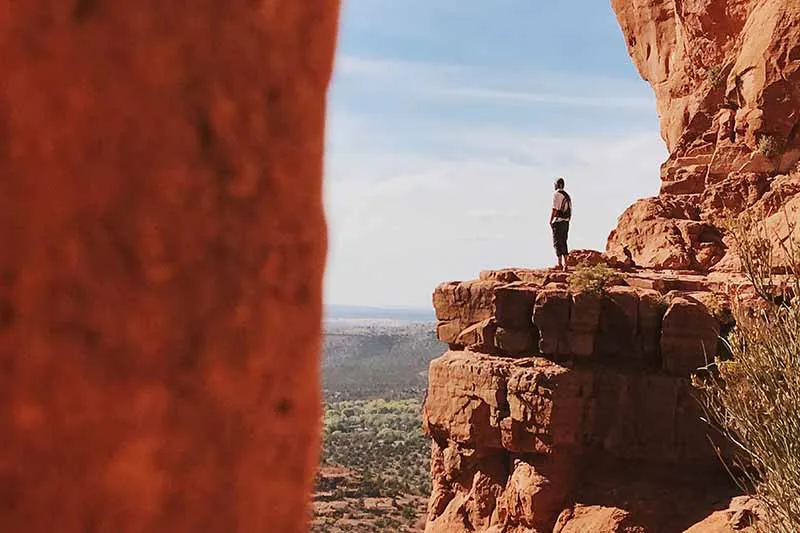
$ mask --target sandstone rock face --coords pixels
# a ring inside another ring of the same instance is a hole
[[[633,523],[630,513],[621,509],[598,506],[591,506],[578,505],[565,511],[559,517],[553,533],[580,533],[593,532],[616,533],[645,533],[645,529]]]
[[[672,300],[669,308],[664,316],[662,324],[661,352],[664,368],[667,372],[678,375],[688,373],[712,361],[717,352],[719,340],[720,325],[701,303],[684,298],[677,297]]]
[[[0,0],[0,244],[0,531],[34,533],[238,533],[306,531],[307,504],[316,468],[320,409],[318,374],[322,276],[326,247],[321,188],[325,96],[333,55],[338,1],[105,0],[101,1]]]
[[[666,269],[736,269],[736,261],[718,223],[723,216],[748,211],[760,214],[759,201],[787,180],[796,185],[800,179],[797,166],[800,154],[800,4],[791,1],[723,0],[612,0],[631,56],[642,77],[651,84],[656,95],[662,135],[671,154],[661,170],[662,188],[658,197],[640,200],[624,213],[609,238],[607,252],[620,259],[626,246],[639,266]],[[785,238],[790,230],[788,223],[776,224],[776,241]],[[781,197],[780,204],[797,203],[797,191]]]
[[[763,504],[752,498],[745,496],[741,496],[732,499],[727,508],[715,512],[690,528],[684,533],[729,533],[735,531],[746,533],[756,533],[762,529],[758,527],[760,518],[768,515],[763,508]]]
[[[755,533],[761,531],[758,527],[759,516],[766,516],[759,512],[759,505],[756,501],[746,497],[735,497],[726,505],[724,500],[714,506],[723,509],[712,513],[686,529],[687,522],[674,514],[666,513],[657,505],[642,509],[639,513],[619,508],[600,505],[576,505],[564,511],[559,517],[552,533],[643,533],[660,532],[707,533]],[[664,491],[661,497],[674,498],[674,496]],[[703,498],[703,494],[698,494],[699,499]],[[626,480],[614,480],[621,483]],[[698,506],[699,515],[703,515]]]
[[[424,425],[434,441],[433,484],[427,531],[507,533],[584,532],[722,532],[748,530],[757,514],[750,505],[730,500],[732,492],[708,438],[687,378],[717,354],[720,334],[731,325],[719,323],[718,304],[743,288],[736,275],[722,281],[714,275],[741,269],[729,236],[722,230],[724,218],[763,219],[774,243],[800,236],[800,106],[800,2],[755,0],[612,0],[634,64],[655,91],[663,136],[671,155],[661,168],[662,186],[658,197],[640,200],[623,213],[608,240],[606,255],[581,250],[572,261],[625,267],[624,283],[594,294],[574,290],[564,275],[515,269],[481,273],[479,281],[443,285],[434,296],[441,338],[452,350],[431,364]]]
[[[732,494],[723,468],[710,442],[688,376],[717,353],[720,324],[705,303],[723,302],[724,283],[705,278],[680,280],[642,271],[623,273],[621,283],[595,293],[576,291],[564,275],[512,269],[482,273],[482,281],[442,284],[432,297],[440,319],[457,322],[465,330],[443,339],[452,349],[431,363],[423,426],[433,440],[432,486],[427,533],[487,532],[620,532],[683,531],[709,515],[720,500]],[[529,335],[511,350],[500,341],[503,327]],[[675,508],[676,497],[686,508]]]
[[[494,288],[500,284],[494,281],[475,280],[463,283],[453,282],[440,285],[434,293],[434,305],[438,322],[437,335],[440,340],[449,344],[455,344],[461,332],[468,326],[489,318],[492,314],[492,301],[494,297]]]

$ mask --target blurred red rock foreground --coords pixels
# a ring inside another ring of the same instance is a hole
[[[320,403],[317,379],[322,277],[326,246],[321,187],[325,94],[331,70],[338,6],[336,0],[195,0],[187,3],[161,0],[0,0],[0,297],[0,531],[7,533],[231,533],[304,531],[317,456]]]

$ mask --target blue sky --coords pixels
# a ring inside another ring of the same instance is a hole
[[[483,269],[516,266],[543,267],[554,263],[548,220],[553,178],[564,175],[574,203],[570,247],[601,249],[619,214],[637,198],[657,194],[659,164],[668,156],[660,137],[652,89],[634,71],[609,2],[594,0],[547,2],[536,0],[345,0],[333,83],[329,97],[325,198],[331,238],[325,289],[327,304],[428,307],[432,290],[441,281],[473,278]]]

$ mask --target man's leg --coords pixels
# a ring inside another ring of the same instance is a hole
[[[557,264],[554,268],[558,269],[562,268],[560,251],[559,250],[559,223],[554,221],[551,225],[553,244],[554,249],[557,260]]]
[[[553,231],[554,245],[558,261],[557,269],[566,270],[566,263],[567,247],[566,243],[567,233],[567,227],[566,223],[562,221],[559,221],[553,224]]]

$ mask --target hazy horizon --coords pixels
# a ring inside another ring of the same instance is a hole
[[[476,278],[479,270],[512,266],[543,267],[554,262],[547,220],[554,176],[564,176],[574,200],[574,218],[570,236],[570,247],[604,249],[606,238],[622,211],[636,199],[657,194],[659,166],[668,155],[659,134],[654,96],[631,63],[610,5],[589,1],[533,5],[523,0],[499,0],[490,4],[473,0],[349,0],[344,6],[334,78],[329,99],[325,201],[331,231],[325,295],[326,304],[429,309],[431,291],[442,281]]]
[[[389,306],[368,306],[352,305],[326,304],[324,310],[324,321],[345,320],[386,320],[410,322],[430,322],[435,321],[435,314],[432,305],[417,307]]]

